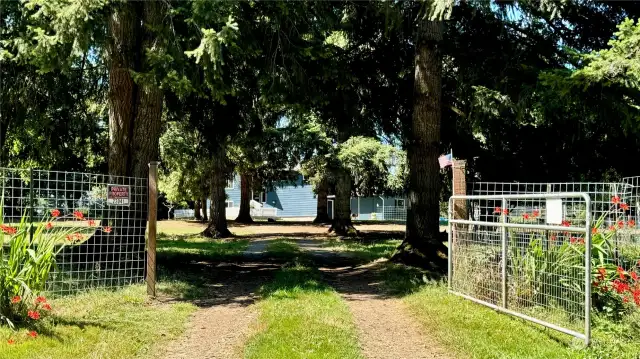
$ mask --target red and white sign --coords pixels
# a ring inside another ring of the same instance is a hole
[[[114,206],[130,206],[130,186],[109,184],[107,186],[107,204]]]

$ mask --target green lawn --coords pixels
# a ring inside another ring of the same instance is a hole
[[[54,316],[50,321],[43,321],[37,338],[31,338],[26,335],[26,328],[15,332],[5,327],[0,328],[0,358],[13,359],[56,359],[95,358],[110,359],[151,357],[158,349],[153,344],[164,343],[181,334],[184,329],[184,324],[190,314],[195,310],[195,306],[186,303],[160,304],[148,302],[144,286],[132,286],[116,291],[94,291],[78,295],[53,300]],[[15,340],[15,344],[8,345],[9,338]]]
[[[402,241],[399,239],[395,239],[381,240],[373,242],[365,243],[355,240],[337,240],[333,239],[326,242],[323,246],[331,248],[338,251],[348,253],[363,261],[372,261],[381,258],[389,258]]]
[[[245,359],[299,358],[310,359],[320,358],[329,359],[333,358],[338,359],[361,358],[357,340],[356,332],[350,312],[345,304],[334,290],[322,283],[317,270],[301,263],[299,259],[295,259],[292,263],[281,270],[276,276],[273,282],[264,286],[261,291],[263,298],[257,305],[260,313],[258,329],[245,345]],[[290,243],[280,242],[276,246],[281,247]]]
[[[631,315],[622,322],[614,323],[596,316],[592,327],[593,343],[589,349],[583,349],[582,341],[561,333],[500,313],[481,305],[448,293],[445,283],[419,270],[388,263],[383,270],[385,285],[390,292],[402,297],[410,312],[441,347],[446,349],[458,358],[601,358],[638,359],[640,352],[640,312]]]

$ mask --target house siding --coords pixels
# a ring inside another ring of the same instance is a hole
[[[284,182],[272,191],[268,191],[266,195],[266,203],[264,203],[265,208],[276,208],[278,217],[282,218],[301,217],[315,217],[317,209],[317,198],[310,184],[305,184],[301,175],[294,186],[294,184]],[[372,213],[378,213],[376,218],[381,219],[382,206],[394,206],[394,199],[403,197],[360,197],[359,200],[355,197],[350,200],[351,213],[358,216],[352,218],[359,220],[368,220],[372,218]],[[239,207],[241,195],[240,190],[240,175],[235,175],[233,181],[233,187],[225,189],[227,200],[233,202],[233,207]],[[210,201],[208,199],[208,209],[210,205]]]

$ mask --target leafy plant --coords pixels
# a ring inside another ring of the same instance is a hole
[[[110,228],[101,228],[96,225],[96,221],[85,218],[83,213],[76,211],[70,216],[62,217],[57,209],[52,211],[36,223],[27,222],[29,217],[25,213],[17,225],[5,225],[2,221],[2,205],[0,205],[0,325],[7,325],[12,328],[24,324],[29,325],[40,319],[44,312],[51,309],[41,295],[45,288],[49,275],[55,266],[57,255],[68,245],[72,245],[92,234],[97,230],[110,231]],[[72,220],[73,226],[59,225],[62,221]],[[79,221],[86,221],[86,225],[80,225]]]

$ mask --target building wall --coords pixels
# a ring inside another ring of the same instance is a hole
[[[295,185],[288,183],[284,183],[280,186],[276,186],[275,190],[267,192],[265,207],[276,208],[278,217],[315,217],[317,209],[317,198],[310,184],[305,184],[301,175]],[[372,213],[378,213],[377,219],[380,219],[381,206],[394,206],[394,199],[399,197],[381,197],[360,197],[351,199],[351,213],[359,216],[351,218],[362,220],[368,220],[372,218]],[[233,202],[233,207],[236,208],[240,206],[240,179],[239,175],[235,175],[233,181],[233,187],[225,189],[227,200]],[[237,212],[232,210],[234,217],[228,219],[234,219]],[[208,209],[210,204],[208,200]]]

